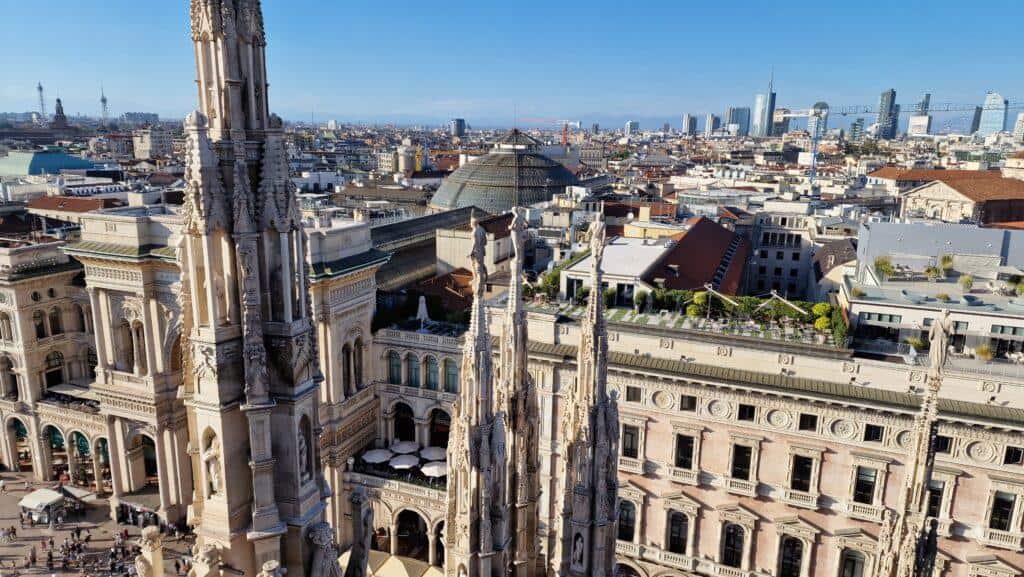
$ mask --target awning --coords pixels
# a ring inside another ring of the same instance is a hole
[[[60,487],[62,493],[83,503],[89,503],[97,500],[98,496],[94,493],[78,487],[64,485]]]
[[[48,392],[89,400],[99,400],[98,395],[94,392],[87,388],[81,387],[71,384],[65,383],[46,387],[46,391]]]
[[[64,496],[60,493],[49,489],[38,489],[28,494],[19,501],[19,506],[25,509],[36,511],[40,511],[50,506],[62,504],[64,500]]]

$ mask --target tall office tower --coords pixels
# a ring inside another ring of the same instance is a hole
[[[599,134],[600,130],[600,128],[599,123],[594,122],[596,123],[593,123],[591,129],[591,133],[595,135]]]
[[[624,134],[628,137],[638,133],[639,129],[639,122],[630,120],[625,123],[624,130]]]
[[[898,126],[899,106],[895,103],[896,93],[895,89],[889,89],[881,93],[878,111],[878,138],[881,140],[890,140],[896,137]]]
[[[861,117],[855,120],[850,126],[849,131],[849,140],[856,143],[863,140],[865,128],[865,119]]]
[[[714,133],[714,132],[720,128],[720,124],[721,118],[712,113],[708,113],[706,118],[704,131],[706,137],[711,137]]]
[[[812,108],[812,114],[808,118],[808,132],[812,138],[820,138],[824,136],[827,131],[829,108],[826,102],[818,101]]]
[[[915,112],[916,115],[928,115],[930,108],[930,100],[931,96],[930,93],[925,93],[921,100],[917,104]]]
[[[697,121],[696,117],[690,114],[685,114],[682,119],[682,134],[686,136],[692,136],[696,134],[697,128]]]
[[[455,118],[450,121],[449,126],[450,135],[453,137],[461,137],[465,136],[466,132],[466,121],[462,118]]]
[[[970,127],[969,132],[971,134],[977,133],[980,127],[981,119],[983,111],[983,106],[976,106],[973,113]]]
[[[774,76],[772,71],[769,82],[767,94],[758,94],[755,99],[754,115],[753,122],[753,136],[762,137],[773,136],[772,131],[775,111],[776,95],[773,88]]]
[[[662,132],[667,133],[671,132],[671,127],[669,122],[664,122],[662,128]]]
[[[1017,115],[1012,134],[1014,139],[1018,143],[1024,143],[1024,112],[1021,112]]]
[[[323,528],[324,497],[330,494],[320,468],[318,390],[321,377],[310,309],[304,233],[294,187],[290,181],[281,119],[268,111],[263,18],[259,0],[191,0],[191,23],[200,107],[186,118],[186,182],[180,246],[182,330],[185,359],[183,394],[193,437],[188,439],[198,480],[189,519],[195,519],[197,538],[197,576],[221,575],[223,565],[248,575],[284,566],[290,575],[304,576],[314,550],[308,535]]]
[[[995,92],[989,91],[986,95],[980,119],[979,127],[977,133],[982,137],[997,133],[1006,130],[1006,125],[1008,117],[1008,100]]]
[[[751,111],[749,107],[729,107],[726,112],[725,125],[735,125],[738,127],[737,132],[737,136],[745,136],[749,134],[750,126],[750,121]]]
[[[791,111],[786,108],[777,108],[773,116],[771,134],[775,136],[781,136],[785,134],[789,131],[789,115]]]

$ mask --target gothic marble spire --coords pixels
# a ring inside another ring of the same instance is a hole
[[[484,300],[487,273],[484,261],[487,238],[485,230],[474,217],[471,227],[473,232],[473,247],[470,255],[474,277],[474,293],[470,325],[465,337],[461,373],[459,396],[453,408],[452,427],[448,449],[448,508],[445,528],[446,573],[451,576],[480,577],[504,577],[507,571],[508,521],[506,434],[505,411],[496,405],[491,344]]]
[[[538,443],[539,403],[538,391],[527,369],[527,317],[522,305],[522,278],[527,226],[525,209],[514,207],[510,231],[513,248],[510,285],[507,295],[507,305],[502,330],[500,355],[501,395],[508,400],[499,403],[499,409],[505,411],[511,424],[508,442],[510,459],[507,492],[512,510],[509,519],[508,536],[510,540],[512,577],[531,577],[537,574],[539,546],[537,535],[539,487],[539,447]]]
[[[317,388],[319,381],[316,346],[310,322],[304,234],[299,217],[296,193],[288,178],[281,119],[267,112],[264,21],[259,0],[192,0],[190,9],[200,109],[186,117],[186,187],[180,255],[183,302],[189,306],[182,331],[190,366],[183,389],[192,427],[190,445],[196,447],[194,469],[201,472],[189,518],[197,526],[198,544],[205,550],[215,550],[226,565],[252,575],[268,564],[278,563],[293,576],[304,576],[315,543],[306,537],[321,521],[326,487],[319,471]],[[221,575],[219,569],[196,576]]]
[[[614,572],[616,517],[617,463],[619,436],[619,421],[616,394],[607,392],[607,338],[604,317],[601,267],[605,238],[605,226],[601,220],[595,220],[589,228],[592,266],[588,305],[581,323],[581,335],[577,363],[577,378],[567,398],[567,417],[563,422],[563,492],[560,496],[563,522],[556,544],[555,562],[560,562],[559,575],[578,577],[610,577]]]

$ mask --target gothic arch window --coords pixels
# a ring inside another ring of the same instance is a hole
[[[858,551],[850,549],[844,549],[840,559],[840,566],[839,577],[864,577],[865,563],[865,556]]]
[[[50,310],[49,315],[50,333],[54,335],[63,334],[63,328],[61,312],[58,307],[55,307]]]
[[[721,553],[721,564],[731,567],[738,568],[742,567],[745,533],[743,527],[734,523],[730,523],[723,527]]]
[[[426,388],[430,390],[437,390],[439,383],[439,367],[437,359],[432,356],[428,356],[425,363],[426,376],[425,383]]]
[[[420,386],[420,372],[419,361],[416,355],[409,353],[406,357],[406,363],[407,379],[405,384],[410,387],[419,388]]]
[[[444,391],[450,393],[457,393],[458,391],[459,369],[457,363],[451,359],[446,359],[444,362]]]
[[[0,339],[6,341],[10,341],[14,340],[13,327],[10,316],[7,312],[0,312]]]
[[[781,540],[779,555],[779,566],[778,577],[801,577],[801,568],[803,553],[803,543],[801,540],[791,536],[786,536]]]
[[[636,531],[636,507],[632,502],[625,500],[620,500],[618,510],[618,540],[632,542],[634,539]]]
[[[673,511],[669,513],[668,532],[668,537],[667,542],[669,551],[673,553],[682,554],[686,554],[689,521],[686,515],[677,511]]]
[[[48,337],[47,333],[45,317],[44,313],[40,310],[38,310],[33,313],[33,322],[36,339],[42,339]]]
[[[388,382],[395,384],[402,384],[402,373],[401,358],[398,352],[392,351],[387,354],[388,368]]]

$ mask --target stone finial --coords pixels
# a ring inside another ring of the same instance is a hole
[[[208,120],[206,116],[198,110],[193,110],[184,118],[184,126],[186,130],[205,130],[208,126]]]

